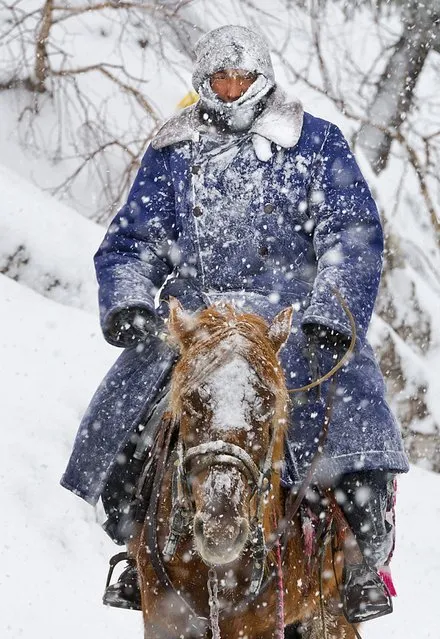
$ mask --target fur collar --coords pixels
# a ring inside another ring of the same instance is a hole
[[[303,123],[303,105],[298,101],[286,102],[286,96],[278,86],[269,98],[265,107],[261,114],[256,118],[249,131],[253,134],[254,146],[257,138],[262,138],[284,148],[290,148],[296,145],[301,134]],[[159,149],[187,140],[197,141],[199,134],[197,128],[198,121],[199,103],[195,103],[171,117],[159,130],[151,142],[154,149]]]

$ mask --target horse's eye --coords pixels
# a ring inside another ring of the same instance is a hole
[[[256,421],[261,423],[269,420],[273,418],[274,413],[274,409],[275,399],[274,395],[269,391],[265,389],[261,389],[257,396],[256,400],[253,404],[254,414]]]
[[[197,414],[197,410],[195,406],[193,395],[193,394],[189,395],[182,396],[181,401],[184,414],[191,415]]]
[[[189,416],[200,420],[203,416],[203,408],[209,403],[210,395],[209,388],[205,386],[201,386],[196,389],[183,395],[181,399],[184,412]]]

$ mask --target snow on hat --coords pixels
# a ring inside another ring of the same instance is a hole
[[[192,79],[194,88],[197,92],[201,84],[215,72],[226,69],[239,69],[264,75],[272,87],[275,83],[274,72],[267,43],[263,36],[245,27],[231,25],[227,25],[215,29],[202,36],[196,44],[195,49],[196,61]]]

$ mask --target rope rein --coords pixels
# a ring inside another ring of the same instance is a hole
[[[326,544],[325,539],[322,544],[322,548],[320,549],[319,572],[319,599],[320,615],[322,634],[322,639],[328,639],[327,627],[325,615],[325,607],[323,585],[323,573],[325,556]]]
[[[351,337],[349,347],[342,357],[331,370],[318,379],[304,386],[297,388],[287,389],[289,393],[295,393],[304,392],[313,389],[334,376],[342,367],[351,356],[355,348],[357,335],[355,320],[345,300],[337,289],[333,289],[333,292],[341,305],[349,320],[351,329]]]
[[[207,583],[208,595],[208,599],[210,614],[209,616],[212,639],[221,639],[219,624],[219,612],[218,589],[218,580],[215,568],[211,567],[208,572],[208,579]]]

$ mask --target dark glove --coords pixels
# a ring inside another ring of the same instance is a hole
[[[350,337],[335,330],[319,324],[306,324],[303,328],[307,341],[312,342],[322,350],[346,350],[350,344]]]
[[[131,308],[123,309],[118,312],[113,319],[111,330],[112,337],[118,342],[126,346],[133,345],[146,340],[150,335],[157,335],[159,331],[159,324],[155,317],[150,312],[143,308],[133,307]]]
[[[308,360],[311,372],[312,380],[318,379],[322,375],[328,372],[342,357],[349,347],[351,341],[349,337],[323,325],[317,324],[306,324],[303,328],[306,338],[305,354]]]

